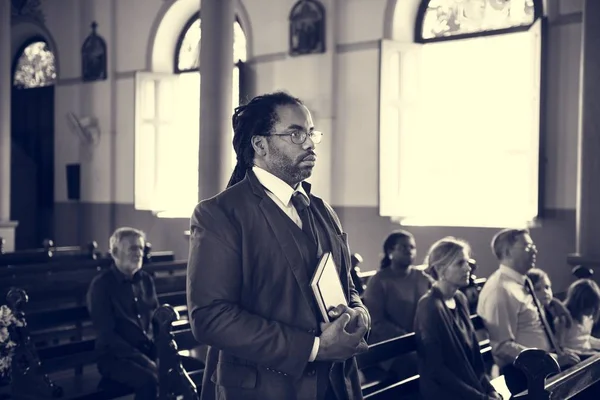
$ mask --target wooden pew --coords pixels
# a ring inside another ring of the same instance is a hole
[[[193,359],[190,355],[191,351],[199,346],[192,333],[189,321],[180,319],[177,311],[169,305],[165,304],[159,308],[155,314],[154,318],[161,328],[155,338],[158,351],[159,367],[159,388],[162,398],[173,396],[183,395],[185,399],[197,399],[196,395],[200,392],[204,364],[197,359],[194,368],[190,368]],[[363,384],[363,394],[366,399],[377,400],[418,398],[418,375],[413,376],[399,381],[387,375],[382,374],[378,378]],[[376,366],[382,362],[416,350],[415,334],[411,333],[387,341],[371,345],[368,352],[361,354],[357,357],[359,368],[363,371]],[[489,339],[484,339],[479,342],[486,365],[490,368],[493,363]],[[479,316],[471,316],[476,330],[483,330],[483,324]]]
[[[204,366],[201,362],[197,362],[190,368],[193,358],[192,351],[200,345],[194,338],[188,321],[181,319],[178,314],[179,310],[175,310],[169,305],[165,303],[156,313],[154,319],[161,328],[155,338],[158,351],[159,362],[159,372],[160,390],[163,396],[172,396],[183,395],[187,398],[195,399],[194,394],[200,391]],[[418,396],[418,375],[399,381],[382,371],[376,374],[363,384],[363,393],[365,398],[382,400],[400,395],[405,396]],[[413,333],[403,336],[369,346],[369,351],[358,356],[358,363],[361,370],[375,369],[380,363],[417,350]],[[472,306],[476,303],[479,292],[485,282],[485,278],[478,278],[473,275],[471,279],[471,284],[463,291],[472,293],[468,297]],[[490,344],[488,338],[482,338],[480,342],[482,353],[489,369],[493,363]],[[478,316],[473,316],[472,321],[476,330],[487,336],[481,320]],[[358,268],[358,277],[372,276],[375,272],[371,271],[361,274]]]
[[[112,258],[104,257],[95,260],[71,261],[0,267],[0,295],[7,292],[12,287],[18,287],[27,291],[30,297],[39,303],[54,306],[60,300],[69,300],[81,303],[91,279],[101,270],[109,267],[112,263]],[[174,262],[174,253],[169,251],[162,252],[148,252],[144,258],[144,266],[161,265]]]
[[[153,318],[158,333],[155,337],[155,343],[157,348],[159,376],[159,400],[165,400],[182,396],[184,400],[198,400],[203,372],[203,365],[199,362],[199,369],[192,371],[190,375],[184,366],[180,350],[190,350],[197,346],[190,327],[181,320],[178,312],[171,306],[167,304],[157,308]],[[177,332],[177,340],[174,336]],[[196,377],[196,383],[192,377]]]
[[[83,340],[95,336],[85,303],[85,296],[91,280],[98,273],[93,270],[75,274],[58,274],[35,288],[30,292],[26,289],[32,300],[37,296],[41,298],[31,307],[27,307],[28,319],[34,342],[37,346],[45,346],[56,345],[65,341],[71,342]],[[170,293],[180,293],[185,291],[185,281],[186,261],[172,261],[145,265],[144,269],[154,276],[157,292],[161,297]],[[170,302],[176,305],[185,304],[185,296],[177,298],[177,302]]]
[[[10,331],[11,339],[15,340],[16,346],[12,360],[11,383],[11,394],[18,398],[22,397],[27,398],[54,398],[61,397],[63,393],[63,389],[57,385],[45,374],[41,370],[41,364],[36,351],[31,342],[28,328],[23,310],[23,306],[28,300],[25,292],[19,289],[12,289],[6,297],[7,304],[18,321],[20,326],[11,326]]]
[[[34,382],[52,382],[52,386],[45,389],[46,395],[49,390],[59,390],[64,394],[63,398],[74,399],[111,399],[129,394],[132,390],[117,384],[107,384],[101,380],[99,375],[95,369],[95,364],[97,357],[94,337],[78,341],[52,346],[38,348],[34,345],[29,328],[27,334],[18,340],[25,344],[20,347],[26,349],[28,354],[33,354],[32,358],[37,366],[35,369],[29,369],[30,373],[18,381],[22,383],[17,387],[11,389],[18,392],[28,388]],[[159,302],[168,300],[174,303],[185,303],[185,292],[178,292],[159,295]],[[88,366],[93,369],[87,373],[67,373],[68,371],[84,366]]]
[[[49,310],[35,309],[27,313],[28,330],[27,341],[34,350],[41,364],[35,374],[46,374],[58,378],[65,393],[73,398],[77,398],[76,393],[84,393],[86,398],[108,399],[120,396],[126,388],[118,385],[111,385],[107,390],[89,386],[100,382],[95,366],[97,355],[95,348],[95,335],[85,303],[81,302]],[[186,316],[185,274],[187,261],[175,261],[173,262],[153,262],[143,267],[154,276],[160,303],[174,304],[181,315]],[[79,290],[84,296],[92,277],[98,272],[91,268],[85,280],[71,282],[79,285]],[[74,286],[65,288],[58,279],[51,285],[71,292]],[[94,369],[91,374],[83,372],[86,365]],[[26,300],[22,307],[28,309]]]
[[[576,365],[562,371],[556,361],[545,351],[538,349],[526,349],[521,352],[515,361],[514,365],[521,369],[528,378],[528,389],[511,397],[511,399],[519,400],[523,399],[534,400],[597,399],[600,395],[600,353],[590,356]]]
[[[363,394],[368,398],[379,399],[394,398],[397,394],[410,398],[418,393],[418,375],[413,376],[399,381],[396,377],[378,367],[380,363],[393,359],[402,354],[408,354],[417,350],[413,332],[406,335],[370,345],[368,352],[358,356],[359,366],[366,379],[363,383]],[[468,299],[470,311],[472,315],[472,321],[480,339],[480,345],[482,349],[482,354],[489,370],[493,364],[491,349],[483,323],[479,317],[475,316],[478,297],[481,290],[486,281],[486,278],[478,278],[471,274],[469,285],[461,289]]]
[[[385,399],[393,399],[418,398],[418,375],[413,376],[399,381],[387,374],[380,374],[376,378],[364,383],[363,384],[363,393],[365,400],[370,399],[384,400]],[[400,355],[407,354],[416,351],[415,333],[410,333],[405,335],[375,344],[369,346],[369,350],[365,353],[358,355],[357,358],[359,369],[364,371],[377,367],[380,363],[394,358]],[[479,343],[484,361],[489,369],[493,363],[490,343],[488,339],[482,339]],[[481,317],[472,314],[471,319],[476,331],[485,331]]]
[[[8,253],[0,252],[0,266],[6,266],[11,265],[13,266],[40,263],[55,262],[59,262],[67,260],[92,260],[101,257],[101,253],[97,249],[98,245],[94,240],[85,246],[63,246],[59,247],[55,246],[52,240],[46,239],[43,244],[43,247],[35,249],[23,250]]]
[[[359,295],[362,296],[366,287],[366,282],[361,277],[361,271],[359,266],[363,261],[362,257],[359,253],[354,253],[351,257],[351,268],[350,272],[353,283]]]
[[[55,247],[52,240],[45,240],[43,248],[18,251],[9,253],[0,253],[0,268],[9,267],[14,267],[26,265],[37,265],[42,266],[50,263],[62,265],[76,265],[80,262],[85,261],[91,261],[95,260],[101,263],[106,263],[110,264],[112,261],[110,254],[98,251],[98,246],[95,241],[91,242],[86,246],[71,246]],[[144,263],[171,261],[175,258],[173,251],[152,251],[152,243],[146,242],[144,250]]]

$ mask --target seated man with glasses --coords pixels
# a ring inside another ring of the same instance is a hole
[[[236,108],[233,118],[234,137],[233,143],[237,156],[237,163],[227,189],[216,196],[200,203],[191,218],[190,253],[188,264],[188,310],[193,333],[197,340],[209,346],[200,399],[255,399],[270,400],[291,399],[322,400],[363,399],[354,355],[367,350],[365,338],[371,320],[354,286],[350,275],[351,261],[346,236],[333,209],[321,199],[312,194],[310,184],[303,182],[311,175],[317,159],[314,145],[321,142],[322,134],[315,130],[310,112],[300,100],[282,92],[257,96],[246,105]],[[339,273],[340,282],[348,303],[329,309],[329,323],[323,320],[309,284],[321,256],[330,253]]]
[[[535,266],[537,249],[527,229],[504,229],[495,234],[491,242],[492,249],[500,264],[499,268],[488,278],[479,296],[477,314],[481,317],[488,332],[494,359],[504,377],[508,388],[513,395],[527,388],[527,380],[525,374],[513,364],[520,352],[528,348],[537,348],[549,352],[557,361],[561,368],[572,366],[581,360],[574,352],[561,348],[546,318],[531,282],[526,273]]]

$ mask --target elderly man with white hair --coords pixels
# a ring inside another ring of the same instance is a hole
[[[145,241],[145,234],[138,229],[123,227],[116,230],[110,238],[110,253],[113,259],[113,265],[94,278],[87,293],[87,304],[96,333],[96,348],[99,352],[98,367],[100,374],[105,378],[131,387],[135,392],[137,400],[157,399],[158,376],[156,362],[156,351],[151,338],[151,323],[152,315],[159,305],[154,282],[150,274],[142,270]]]

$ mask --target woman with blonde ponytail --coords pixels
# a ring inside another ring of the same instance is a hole
[[[467,242],[451,237],[446,237],[433,244],[426,257],[429,274],[436,281],[429,292],[422,297],[418,304],[414,323],[417,345],[419,380],[421,395],[424,400],[501,400],[502,396],[496,392],[485,372],[479,344],[471,321],[466,296],[457,289],[468,284],[471,271],[470,261],[470,248]]]

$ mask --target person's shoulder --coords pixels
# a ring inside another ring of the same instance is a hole
[[[482,304],[487,303],[491,304],[503,301],[513,301],[513,299],[519,300],[517,290],[520,285],[516,282],[502,278],[501,272],[497,270],[487,279],[480,292],[478,298],[478,304]]]
[[[319,204],[335,219],[338,224],[339,222],[339,218],[336,212],[332,206],[326,201],[320,197],[312,193],[310,194],[311,200],[315,202],[315,204]]]
[[[367,287],[371,284],[381,284],[389,279],[391,276],[390,268],[383,268],[385,269],[381,269],[377,270],[374,275],[370,277],[368,282]]]
[[[463,307],[468,308],[468,300],[466,296],[461,290],[457,290],[457,291],[454,296],[456,301],[460,303]]]
[[[500,270],[495,270],[486,280],[482,288],[481,293],[480,295],[494,292],[499,286],[502,286],[501,278],[501,274]]]
[[[251,200],[252,199],[250,186],[246,179],[228,188],[213,197],[200,201],[194,209],[191,219],[192,227],[196,225],[214,226],[217,227],[225,225],[231,220],[231,216],[236,214],[246,207],[252,207]]]
[[[433,311],[439,309],[442,305],[442,301],[439,297],[435,295],[434,291],[430,289],[420,298],[417,304],[417,310]]]
[[[211,197],[203,200],[198,203],[195,210],[207,211],[220,208],[222,209],[226,209],[238,207],[249,199],[248,193],[251,192],[251,188],[247,179],[245,179],[230,187]]]
[[[152,274],[142,268],[142,269],[139,270],[140,278],[150,282],[154,283],[154,278]]]
[[[107,268],[95,276],[91,281],[89,287],[90,291],[94,290],[95,291],[101,291],[108,287],[112,287],[115,282],[114,271],[113,273],[112,268]]]
[[[420,282],[425,282],[429,284],[434,282],[433,278],[428,274],[427,274],[426,270],[427,266],[425,265],[419,265],[417,266],[413,266],[411,269],[413,275],[414,273],[414,279],[418,280]]]

